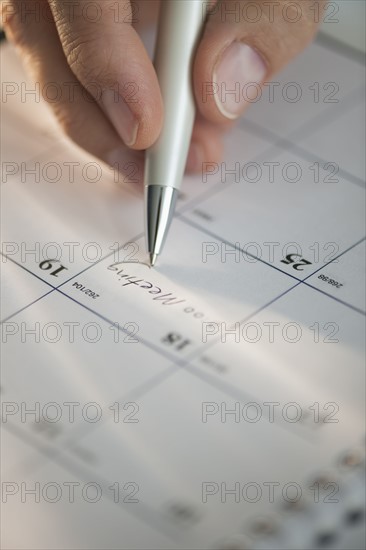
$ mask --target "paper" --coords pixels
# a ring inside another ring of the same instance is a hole
[[[248,548],[363,548],[363,494],[365,285],[364,150],[364,69],[360,62],[318,40],[284,71],[227,137],[225,162],[209,166],[207,176],[186,177],[164,254],[153,271],[146,264],[142,193],[136,184],[115,180],[116,174],[67,142],[59,133],[45,107],[37,101],[9,44],[1,47],[4,89],[2,107],[2,360],[1,377],[2,547],[15,549]]]

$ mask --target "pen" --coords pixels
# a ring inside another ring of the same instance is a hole
[[[194,57],[205,21],[205,0],[164,0],[161,4],[161,10],[155,55],[155,67],[159,81],[164,105],[164,122],[161,134],[156,143],[147,151],[144,177],[145,195],[145,208],[147,245],[151,267],[155,264],[157,257],[161,254],[172,219],[187,160],[193,129],[196,111],[192,79]]]

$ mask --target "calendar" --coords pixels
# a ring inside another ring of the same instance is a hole
[[[145,246],[142,188],[137,167],[129,164],[122,173],[102,164],[63,138],[9,43],[2,45],[1,329],[2,347],[1,386],[1,546],[9,550],[154,549],[362,549],[365,543],[365,494],[364,490],[365,396],[364,354],[365,338],[365,177],[364,148],[365,92],[364,65],[356,53],[321,36],[272,83],[266,83],[247,114],[227,136],[223,163],[207,163],[202,174],[185,177],[167,245],[155,269],[149,269]]]

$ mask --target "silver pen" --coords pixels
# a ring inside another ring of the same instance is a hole
[[[161,254],[172,219],[187,160],[192,134],[196,111],[192,79],[194,57],[202,32],[205,21],[205,8],[208,0],[162,0],[155,56],[155,67],[159,81],[164,105],[164,122],[162,132],[157,141],[146,153],[145,176],[144,180],[145,190],[146,226],[147,244],[151,267],[155,264],[157,257]]]

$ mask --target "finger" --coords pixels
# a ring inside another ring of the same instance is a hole
[[[219,123],[225,120],[238,118],[259,92],[260,85],[271,78],[311,41],[315,33],[317,25],[314,21],[314,2],[290,3],[286,0],[279,0],[275,4],[262,0],[223,0],[214,6],[208,18],[203,37],[197,52],[194,68],[194,80],[196,100],[201,113],[208,121]]]
[[[3,22],[7,36],[19,49],[34,80],[40,84],[44,99],[48,101],[65,133],[78,145],[103,161],[118,168],[122,171],[128,171],[128,162],[135,162],[142,180],[142,153],[127,150],[114,128],[94,100],[85,90],[76,78],[67,64],[48,4],[45,0],[41,0],[42,8],[42,17],[22,17],[22,13],[28,8],[28,13],[32,13],[34,6],[34,0],[13,0],[12,5],[7,13],[13,15],[4,18]],[[49,83],[59,91],[56,100],[50,98],[47,93]]]
[[[91,3],[87,0],[80,0],[76,3],[64,2],[60,0],[49,0],[65,55],[70,67],[77,78],[92,95],[105,113],[126,145],[135,149],[146,149],[154,143],[160,134],[163,120],[163,106],[160,89],[155,71],[142,42],[132,24],[134,13],[130,0],[103,0]],[[71,12],[70,4],[76,4]],[[93,10],[89,11],[92,3]]]
[[[213,124],[205,120],[202,116],[198,116],[194,128],[187,163],[186,169],[188,173],[202,173],[206,171],[205,167],[207,163],[217,163],[221,162],[223,155],[223,138],[226,127]]]
[[[132,10],[134,13],[133,21],[132,22],[135,28],[141,30],[152,25],[157,23],[160,6],[160,0],[131,0],[131,6],[133,6]]]

